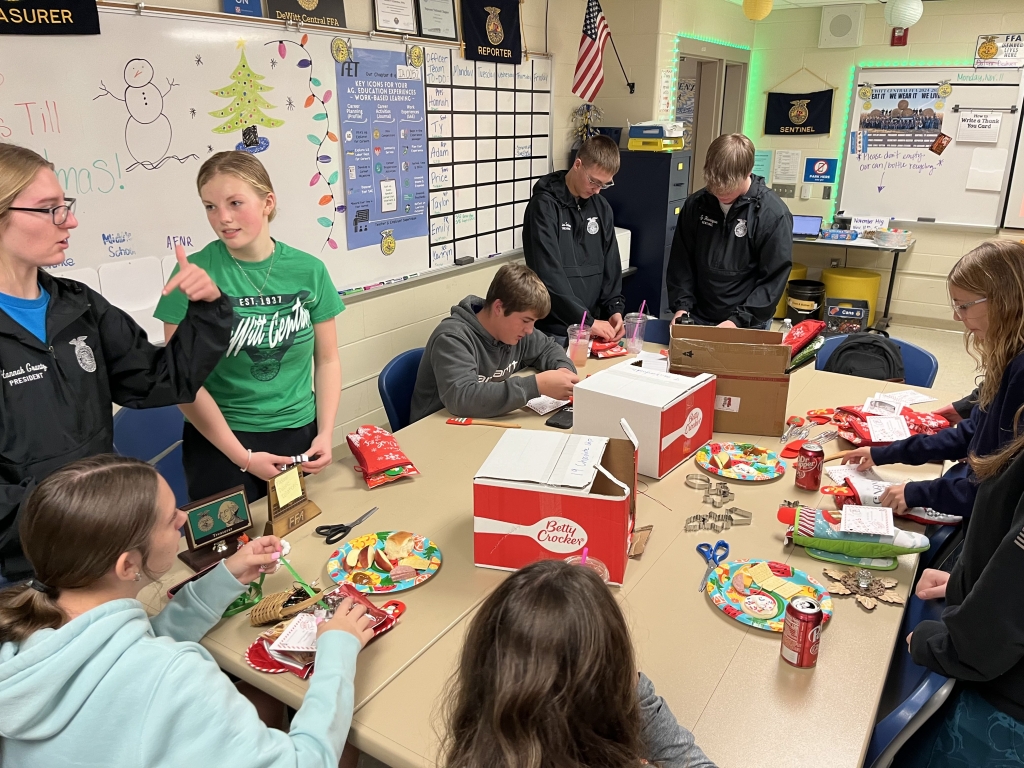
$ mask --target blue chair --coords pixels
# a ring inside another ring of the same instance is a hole
[[[182,413],[176,405],[157,408],[143,409],[121,408],[113,417],[113,437],[114,449],[118,454],[139,459],[153,465],[165,479],[175,493],[176,503],[180,506],[188,503],[187,485],[182,462],[182,450],[181,446],[184,420]]]
[[[891,338],[890,340],[899,346],[903,359],[905,371],[905,383],[913,386],[932,387],[938,371],[938,362],[935,356],[926,350],[907,341]],[[817,353],[815,366],[816,370],[822,370],[830,356],[842,341],[846,339],[848,335],[840,335],[827,338]]]
[[[419,365],[425,348],[417,348],[401,353],[390,361],[378,376],[378,388],[392,432],[396,432],[410,424],[410,407]]]
[[[944,703],[953,689],[955,681],[915,664],[910,656],[905,640],[906,636],[923,620],[938,620],[945,605],[941,600],[924,601],[911,595],[899,633],[884,692],[883,698],[900,702],[876,723],[863,766],[867,768],[888,768],[899,750],[907,741]]]
[[[670,321],[648,317],[645,327],[644,336],[644,341],[655,344],[666,345],[670,344]]]

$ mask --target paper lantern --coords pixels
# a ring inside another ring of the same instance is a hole
[[[760,21],[767,17],[773,8],[773,0],[743,0],[742,6],[745,17],[753,21]]]
[[[923,14],[924,9],[922,0],[890,0],[885,6],[884,15],[886,23],[892,27],[907,28],[918,22]]]

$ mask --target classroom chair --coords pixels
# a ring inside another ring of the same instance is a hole
[[[399,354],[388,363],[378,376],[378,388],[392,432],[396,432],[410,424],[410,407],[418,369],[425,348],[416,348]]]
[[[888,768],[899,750],[920,727],[941,707],[952,691],[955,681],[913,663],[905,639],[922,620],[938,620],[945,605],[945,600],[922,600],[911,594],[896,641],[896,645],[883,693],[883,705],[878,709],[881,714],[886,700],[898,702],[894,708],[876,722],[863,766],[867,768]]]
[[[658,344],[666,346],[670,343],[670,321],[648,317],[647,320],[644,333],[644,341],[650,343]]]
[[[177,405],[156,408],[144,409],[120,408],[113,418],[113,442],[115,451],[120,455],[133,457],[153,465],[169,484],[175,495],[176,503],[179,507],[188,503],[188,494],[182,459],[182,437],[184,418]]]
[[[894,338],[889,339],[899,346],[903,359],[905,374],[905,383],[912,386],[932,387],[938,371],[938,362],[935,356],[926,350],[912,343]],[[844,334],[827,338],[824,344],[817,353],[815,366],[816,370],[822,370],[831,354],[848,335]]]
[[[58,270],[53,273],[56,276],[74,280],[84,284],[96,291],[102,293],[98,272],[94,269],[89,267]]]

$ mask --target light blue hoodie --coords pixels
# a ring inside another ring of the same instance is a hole
[[[159,615],[150,619],[137,599],[111,601],[89,611],[60,628],[39,630],[23,642],[0,645],[0,767],[70,766],[92,768],[336,768],[347,736],[353,709],[353,684],[359,640],[345,631],[327,631],[318,640],[317,665],[304,701],[287,734],[264,726],[252,705],[243,697],[197,641],[219,621],[221,613],[244,589],[222,563],[205,577],[185,586]]]

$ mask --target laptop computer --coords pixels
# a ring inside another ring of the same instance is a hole
[[[823,216],[793,215],[793,236],[794,240],[814,240],[818,238],[820,234],[821,225],[823,220]]]

